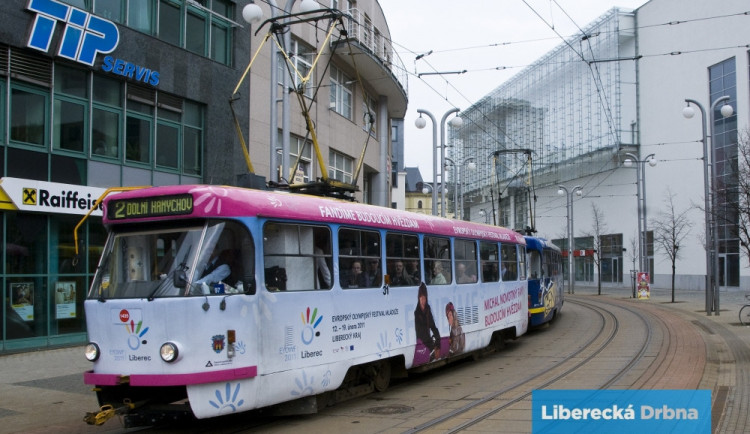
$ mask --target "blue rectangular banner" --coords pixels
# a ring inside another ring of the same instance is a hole
[[[711,433],[711,390],[534,390],[532,394],[532,434],[560,433],[601,432],[631,434],[635,432],[654,432]]]

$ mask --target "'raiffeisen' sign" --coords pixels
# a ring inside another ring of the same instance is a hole
[[[102,188],[38,181],[8,177],[2,177],[0,181],[0,209],[51,213],[84,215],[91,209],[98,198],[106,191]],[[90,215],[102,216],[102,208],[101,203]]]
[[[27,9],[36,13],[27,44],[28,47],[44,52],[49,52],[58,22],[62,24],[63,31],[58,48],[57,55],[64,58],[87,65],[93,66],[98,54],[108,54],[115,50],[119,42],[119,30],[113,22],[55,0],[29,0]],[[103,60],[102,70],[108,72],[156,86],[159,82],[159,72],[107,55]]]

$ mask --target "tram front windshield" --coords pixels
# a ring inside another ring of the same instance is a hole
[[[88,297],[96,299],[146,298],[173,297],[192,295],[203,295],[200,284],[194,282],[199,277],[195,270],[205,270],[212,252],[219,248],[218,242],[228,237],[221,235],[226,223],[218,223],[195,226],[147,231],[113,231],[110,235]]]

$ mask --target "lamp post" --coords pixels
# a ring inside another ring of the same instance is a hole
[[[433,192],[433,201],[435,197],[436,199],[436,190],[434,186],[433,188],[434,182],[432,185],[428,183],[422,183],[422,191],[421,189],[422,194],[428,194],[429,192]],[[440,189],[442,189],[446,188],[443,184],[442,186],[441,184]],[[434,211],[433,212],[432,215],[436,215]],[[435,206],[433,206],[433,210],[435,209]],[[437,204],[432,204],[435,205]]]
[[[421,116],[415,120],[415,126],[420,129],[426,127],[426,122],[421,115],[426,114],[432,120],[433,128],[433,191],[432,214],[437,216],[437,171],[438,167],[437,154],[437,123],[435,118],[428,110],[418,109],[417,111]],[[441,183],[445,185],[445,157],[444,152],[445,148],[444,139],[445,121],[450,114],[459,112],[459,108],[454,108],[447,111],[443,116],[440,123],[441,173]],[[459,116],[455,116],[449,123],[452,127],[460,128],[464,121]],[[442,203],[441,210],[441,216],[445,217],[445,190],[443,189],[441,193],[441,199]]]
[[[485,222],[486,224],[490,224],[490,220],[491,216],[487,209],[480,209],[479,214],[481,216],[485,217]]]
[[[445,156],[445,160],[449,162],[453,166],[457,173],[456,179],[457,181],[454,187],[454,219],[462,219],[463,203],[463,187],[461,183],[462,181],[462,168],[468,161],[469,165],[469,169],[475,168],[474,157],[468,157],[463,160],[462,164],[457,166],[451,158]],[[460,194],[461,202],[459,205],[459,187],[461,190]]]
[[[573,233],[574,233],[573,226],[573,194],[582,195],[582,188],[579,184],[569,191],[565,186],[559,185],[558,195],[566,195],[567,199],[567,212],[566,216],[567,220],[568,244],[568,259],[569,283],[568,294],[574,294],[574,275],[573,240],[574,242]]]
[[[690,104],[696,105],[701,112],[702,128],[703,159],[704,167],[704,207],[706,250],[706,313],[710,316],[712,311],[719,316],[718,236],[718,229],[715,223],[714,208],[714,199],[710,189],[712,185],[708,167],[715,163],[715,149],[712,141],[712,147],[711,164],[708,158],[708,141],[706,113],[703,107],[698,101],[691,99],[684,99],[688,105],[683,109],[683,117],[690,119],[696,114]],[[710,136],[713,140],[714,132],[714,118],[715,110],[718,104],[729,100],[730,96],[722,96],[713,101],[710,108]],[[733,107],[726,103],[719,109],[723,117],[730,117],[733,113]]]
[[[656,166],[657,162],[653,153],[646,156],[643,160],[639,160],[635,154],[629,153],[624,153],[629,158],[624,161],[624,166],[629,167],[634,164],[636,165],[637,206],[638,222],[638,236],[639,250],[638,254],[640,271],[650,273],[647,248],[647,221],[646,198],[645,167],[646,162],[652,167]]]
[[[281,98],[282,112],[282,134],[281,173],[273,174],[277,158],[276,153],[278,133],[278,117],[276,109],[270,110],[269,164],[270,170],[270,178],[280,181],[282,177],[286,180],[289,175],[290,131],[290,115],[289,92],[284,91]],[[270,84],[269,101],[270,107],[275,107],[278,101],[277,94],[277,85],[278,81],[277,74],[277,45],[271,44]],[[242,9],[242,17],[249,25],[258,22],[263,18],[263,10],[252,0]],[[283,9],[277,5],[276,0],[267,0],[272,18],[278,17],[279,13],[289,14],[296,0],[287,0],[286,5]],[[301,12],[307,13],[321,8],[320,4],[313,0],[302,0],[300,7]],[[286,32],[284,36],[284,47],[289,48],[291,41],[290,32]],[[285,90],[289,88],[289,78],[287,74],[283,77]],[[250,71],[246,69],[245,74]]]

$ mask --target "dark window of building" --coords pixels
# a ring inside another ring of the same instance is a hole
[[[159,32],[158,37],[167,42],[175,45],[180,46],[181,20],[180,4],[170,0],[161,0],[159,12]]]
[[[94,7],[94,12],[98,15],[109,20],[120,23],[124,22],[126,6],[127,2],[120,0],[95,0]]]
[[[206,15],[196,11],[192,9],[187,13],[186,24],[186,44],[185,48],[190,51],[199,55],[206,55],[206,37],[207,33],[206,28]]]
[[[156,0],[128,0],[128,26],[145,33],[153,34],[154,30],[154,18],[155,14]]]
[[[34,151],[8,147],[7,152],[7,176],[12,177],[23,178],[44,181],[48,181],[48,154],[45,152],[38,152]]]
[[[54,182],[81,185],[87,185],[86,167],[87,169],[86,159],[53,154],[51,157],[50,181]]]
[[[178,163],[179,125],[159,121],[157,126],[156,149],[156,165],[176,169],[178,168]]]
[[[210,57],[214,60],[223,64],[229,65],[231,63],[230,50],[230,33],[231,28],[227,25],[221,22],[218,22],[214,20],[211,26],[211,53]]]
[[[48,96],[44,93],[30,88],[18,86],[14,86],[11,91],[11,116],[10,123],[11,127],[10,136],[11,141],[33,145],[43,146],[46,142],[46,130],[48,115]]]
[[[93,154],[104,157],[113,158],[119,158],[120,129],[121,115],[116,111],[112,111],[100,108],[94,108],[92,115],[92,142]]]
[[[87,112],[85,104],[65,99],[59,97],[55,99],[54,110],[53,139],[54,150],[66,150],[80,152],[84,152]]]
[[[91,137],[92,143],[92,153],[96,156],[119,159],[122,140],[121,134],[122,130],[122,104],[123,87],[120,81],[94,74],[93,79],[93,93]]]
[[[201,153],[202,133],[198,129],[186,126],[184,130],[183,145],[183,172],[187,174],[200,175],[201,173]]]
[[[126,160],[131,162],[144,163],[150,163],[151,133],[151,120],[139,115],[128,113],[126,124]]]
[[[7,234],[5,247],[6,257],[6,274],[39,274],[46,273],[47,269],[48,250],[47,245],[47,224],[48,216],[43,214],[7,212],[6,229]]]

